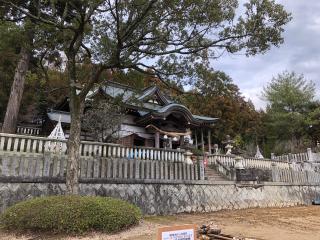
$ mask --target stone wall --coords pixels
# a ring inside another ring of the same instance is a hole
[[[207,212],[216,211],[224,209],[236,209],[260,207],[282,207],[311,204],[313,199],[320,196],[320,185],[301,185],[277,184],[273,183],[262,185],[236,184],[232,182],[207,183],[199,181],[195,182],[190,182],[172,183],[164,181],[141,180],[129,183],[124,181],[113,181],[101,183],[93,182],[82,182],[80,185],[80,191],[82,195],[89,195],[110,196],[123,199],[135,204],[140,207],[145,214],[173,214],[185,212]],[[0,181],[0,211],[2,212],[9,206],[17,202],[37,196],[64,194],[65,190],[65,184],[56,182],[47,183],[43,182],[34,183],[25,181],[25,182]]]

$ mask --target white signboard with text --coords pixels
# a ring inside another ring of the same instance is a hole
[[[194,225],[181,225],[183,226],[179,226],[167,227],[159,228],[158,232],[158,236],[157,240],[195,240],[196,232],[196,226]]]

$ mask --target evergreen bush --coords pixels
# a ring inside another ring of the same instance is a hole
[[[21,230],[42,231],[60,233],[82,233],[93,230],[107,232],[116,232],[138,223],[141,217],[141,212],[139,208],[122,200],[104,197],[80,196],[52,196],[48,197],[40,197],[18,203],[7,209],[0,217],[0,222],[3,228],[10,230]]]

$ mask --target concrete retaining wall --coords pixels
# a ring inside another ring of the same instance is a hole
[[[187,182],[175,183],[156,181],[138,181],[129,183],[122,181],[111,181],[108,183],[80,183],[80,191],[82,195],[89,195],[110,196],[126,200],[139,206],[145,214],[173,214],[185,212],[208,212],[226,209],[236,209],[260,207],[284,207],[298,205],[305,205],[310,204],[315,197],[320,197],[320,185],[299,185],[279,184],[273,183],[262,185],[246,185],[236,184],[232,182],[222,182],[211,184],[199,181],[195,182]],[[65,184],[61,183],[48,183],[40,182],[36,183],[24,182],[25,183],[0,181],[0,211],[2,212],[9,206],[17,202],[34,197],[39,196],[63,194],[65,191]]]

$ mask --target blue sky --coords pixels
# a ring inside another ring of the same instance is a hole
[[[285,27],[284,38],[285,42],[278,48],[274,47],[265,54],[247,58],[245,55],[235,55],[225,54],[217,60],[211,63],[214,69],[223,71],[230,75],[234,81],[239,87],[244,96],[251,99],[255,105],[257,109],[266,107],[266,103],[261,98],[261,93],[263,89],[272,78],[285,70],[292,71],[304,75],[306,79],[311,80],[316,84],[317,99],[320,99],[320,0],[310,0],[306,1],[300,0],[275,0],[285,6],[286,10],[292,13],[293,20]],[[242,3],[246,1],[241,0]]]

